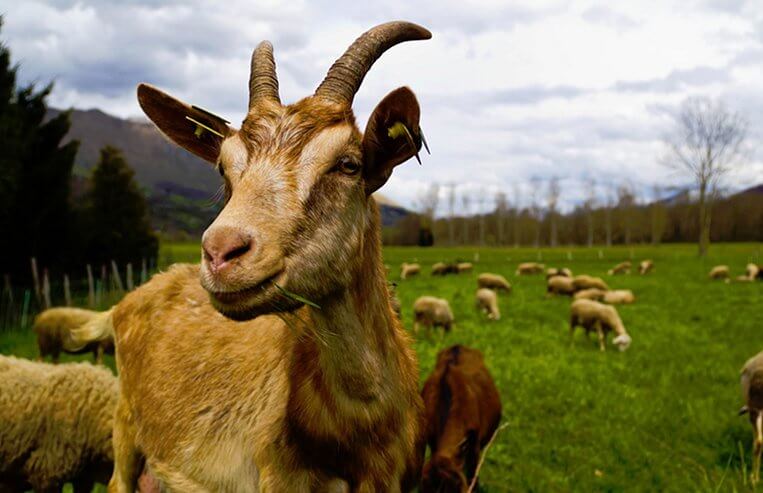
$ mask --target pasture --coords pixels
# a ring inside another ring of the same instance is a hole
[[[384,259],[401,300],[404,326],[412,327],[411,305],[418,296],[428,294],[448,299],[457,319],[452,333],[419,333],[415,345],[419,357],[422,383],[433,367],[437,350],[458,342],[481,350],[501,393],[504,419],[508,423],[487,454],[480,479],[484,491],[749,491],[745,472],[750,464],[751,434],[747,418],[736,416],[742,401],[739,386],[739,370],[746,359],[763,349],[763,325],[760,317],[763,283],[726,283],[708,280],[707,273],[713,265],[724,263],[731,267],[733,276],[741,274],[747,261],[762,263],[760,244],[714,244],[707,259],[698,259],[695,245],[669,245],[657,247],[605,248],[601,259],[598,248],[517,249],[471,248],[384,248]],[[571,343],[568,328],[570,298],[545,298],[545,276],[514,276],[516,265],[523,261],[540,261],[551,267],[570,267],[574,274],[585,273],[604,277],[612,288],[631,288],[637,297],[636,304],[617,307],[634,343],[622,354],[609,343],[606,353],[599,352],[594,335],[588,340],[579,328]],[[474,307],[477,273],[492,272],[506,276],[514,287],[511,295],[499,294],[501,320],[491,322]],[[27,331],[0,333],[0,353],[34,358],[37,354],[33,335]],[[633,254],[633,260],[654,259],[655,271],[643,277],[636,274],[608,277],[605,271]],[[434,278],[428,273],[434,261],[473,260],[476,252],[480,255],[471,273]],[[159,264],[183,261],[198,262],[198,245],[163,245]],[[398,267],[402,261],[422,263],[422,274],[401,282]],[[89,358],[65,356],[63,361]],[[106,360],[113,369],[113,357]]]

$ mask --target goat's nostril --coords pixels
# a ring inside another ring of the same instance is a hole
[[[251,249],[251,242],[247,240],[247,242],[238,247],[234,248],[223,255],[223,261],[227,262],[243,255]]]
[[[253,248],[253,241],[251,236],[233,228],[225,227],[220,227],[206,233],[202,243],[203,258],[214,273],[226,267],[228,263],[244,255]]]

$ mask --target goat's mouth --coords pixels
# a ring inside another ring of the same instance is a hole
[[[227,290],[207,289],[213,306],[223,315],[234,320],[240,321],[247,320],[266,313],[283,311],[285,307],[275,301],[279,298],[279,291],[277,286],[284,283],[286,275],[284,270],[280,270],[264,279],[245,287],[233,290]]]

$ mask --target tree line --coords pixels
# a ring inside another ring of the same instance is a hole
[[[67,273],[75,277],[85,277],[85,264],[91,264],[94,270],[113,261],[122,266],[129,262],[138,267],[143,260],[157,257],[158,241],[150,226],[145,199],[134,178],[134,174],[119,150],[112,147],[102,149],[98,165],[83,177],[73,174],[79,142],[65,139],[70,127],[70,112],[63,112],[51,118],[48,114],[47,99],[52,89],[52,83],[38,90],[34,83],[19,88],[17,82],[18,66],[12,63],[10,51],[5,44],[0,44],[0,148],[4,150],[0,154],[0,272],[16,284],[28,284],[31,280],[30,258],[35,258],[40,269],[50,270],[51,275]]]

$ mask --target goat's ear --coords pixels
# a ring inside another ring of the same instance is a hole
[[[364,168],[363,173],[366,186],[366,193],[369,195],[385,184],[395,167],[417,154],[424,140],[419,126],[420,108],[413,92],[408,87],[401,87],[388,94],[375,108],[367,124],[363,139]]]
[[[176,144],[211,163],[216,163],[219,155],[222,142],[230,133],[231,129],[224,120],[201,109],[187,104],[148,84],[140,84],[137,89],[138,101],[145,114],[150,118],[160,131]]]

